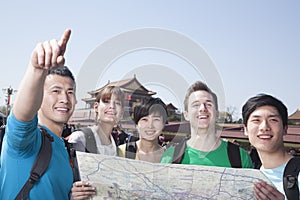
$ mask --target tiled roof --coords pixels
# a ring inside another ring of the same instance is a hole
[[[102,87],[92,91],[88,92],[90,94],[95,94],[102,90],[104,87],[109,86],[117,86],[123,89],[131,92],[142,93],[150,95],[153,95],[157,93],[152,91],[151,91],[147,89],[137,80],[135,76],[134,77],[130,79],[126,79],[118,81],[113,82],[109,82],[105,85]]]
[[[165,105],[168,107],[166,108],[175,110],[179,109],[172,104],[173,103],[169,103]]]
[[[298,108],[295,112],[288,117],[289,120],[300,120],[300,111]]]

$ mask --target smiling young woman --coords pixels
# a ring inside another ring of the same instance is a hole
[[[160,145],[159,146],[158,138],[162,133],[162,131],[167,121],[167,110],[166,106],[162,100],[158,98],[152,98],[147,99],[143,99],[139,104],[134,107],[133,119],[136,125],[137,130],[139,134],[139,140],[133,143],[134,148],[134,152],[129,152],[135,154],[131,158],[138,160],[141,160],[155,163],[159,163],[162,155],[165,149]],[[118,152],[120,157],[128,157],[126,151],[129,151],[128,144],[124,144],[119,146]]]

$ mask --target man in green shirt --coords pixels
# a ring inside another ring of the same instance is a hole
[[[175,163],[199,165],[229,167],[254,168],[249,154],[244,149],[235,146],[234,155],[240,155],[230,157],[228,151],[232,152],[227,148],[229,143],[221,139],[216,132],[216,121],[218,117],[218,104],[216,95],[204,82],[197,81],[188,88],[184,103],[184,116],[186,120],[190,122],[191,132],[191,138],[184,143],[185,149],[183,154],[181,157],[179,162],[174,162],[174,158],[179,156],[174,154],[175,146],[171,146],[167,148],[161,159],[161,163]],[[236,161],[234,160],[238,158],[238,165],[234,166],[232,163]]]

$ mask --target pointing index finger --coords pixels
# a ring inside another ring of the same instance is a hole
[[[66,29],[61,39],[58,43],[60,47],[60,55],[62,55],[63,56],[65,52],[67,44],[71,34],[71,30],[70,29]]]

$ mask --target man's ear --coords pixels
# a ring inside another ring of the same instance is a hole
[[[189,111],[185,111],[183,112],[185,120],[188,121],[189,121],[188,112]]]
[[[248,136],[247,128],[245,124],[243,125],[244,131],[244,135],[247,136]]]

